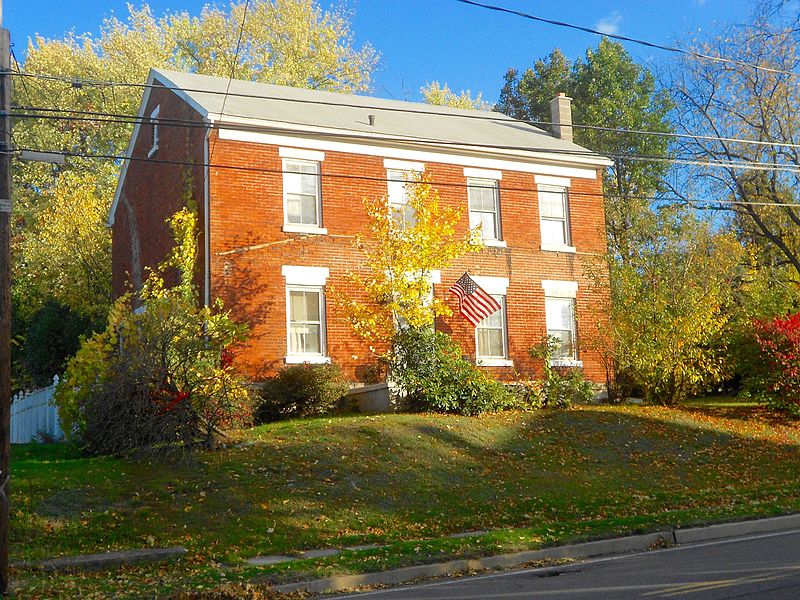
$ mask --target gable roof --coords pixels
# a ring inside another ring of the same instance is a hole
[[[580,162],[607,165],[607,160],[579,145],[553,137],[543,130],[498,112],[463,109],[332,92],[289,87],[180,72],[153,69],[154,78],[168,87],[173,88],[203,116],[214,122],[249,121],[255,126],[259,123],[282,124],[286,129],[317,128],[367,136],[466,146],[485,147],[488,151],[508,149],[563,153],[566,159],[579,158]],[[374,125],[370,124],[369,115],[374,116]]]
[[[462,109],[426,104],[283,86],[152,68],[126,157],[130,158],[153,84],[161,84],[181,98],[209,123],[257,131],[265,128],[308,135],[321,134],[403,145],[423,145],[449,148],[454,152],[470,151],[519,160],[567,163],[598,167],[611,165],[609,160],[579,145],[552,136],[544,130],[498,112]],[[121,172],[108,223],[112,224],[129,163],[126,159]]]

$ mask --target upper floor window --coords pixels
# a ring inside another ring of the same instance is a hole
[[[542,246],[570,246],[570,241],[568,200],[567,188],[551,186],[539,186],[539,200],[541,220]]]
[[[160,111],[160,104],[150,113],[149,123],[151,135],[151,146],[148,152],[148,157],[152,156],[158,149],[159,137],[159,127],[157,119]]]
[[[502,239],[500,228],[499,197],[498,183],[496,180],[471,178],[467,180],[468,186],[469,214],[470,228],[481,227],[482,238],[486,241],[496,241]]]
[[[320,162],[283,158],[283,182],[285,213],[285,223],[292,225],[300,225],[317,227],[321,226]]]
[[[385,159],[384,164],[387,170],[387,186],[389,210],[392,217],[401,227],[412,226],[416,223],[416,216],[414,208],[409,205],[409,200],[412,183],[416,176],[424,170],[423,164],[391,159]]]

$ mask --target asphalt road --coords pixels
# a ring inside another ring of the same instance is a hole
[[[800,600],[800,531],[756,535],[573,563],[562,567],[541,569],[526,569],[480,576],[446,579],[419,585],[354,594],[332,596],[341,600],[345,598],[377,600],[454,600],[467,599],[482,600],[523,599],[527,598],[568,600],[643,599],[709,600],[736,599],[759,600]]]

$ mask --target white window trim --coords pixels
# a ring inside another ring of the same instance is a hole
[[[506,296],[509,283],[509,278],[505,277],[485,276],[470,275],[471,279],[490,295],[499,295]]]
[[[551,280],[542,280],[541,285],[544,291],[546,297],[563,298],[568,298],[575,299],[577,296],[578,286],[578,282],[573,281]]]
[[[491,296],[503,296],[502,307],[501,306],[502,318],[503,346],[504,357],[483,357],[478,354],[478,337],[479,327],[475,327],[474,335],[476,364],[478,366],[513,366],[513,361],[509,359],[508,329],[507,314],[507,297],[505,293],[501,294],[497,293],[493,294],[484,288]],[[502,278],[492,278],[496,280]],[[472,277],[474,281],[477,278]]]
[[[583,361],[581,360],[566,358],[550,358],[550,365],[554,367],[583,367]]]
[[[325,156],[325,152],[306,149],[283,147],[279,147],[279,157],[284,158],[320,162],[320,163],[324,161]]]
[[[567,242],[572,242],[570,206],[569,186],[551,184],[539,183],[537,175],[537,195],[539,202],[540,228],[540,235],[542,230],[541,226],[543,219],[542,215],[541,192],[546,191],[555,192],[560,191],[564,193],[566,197],[564,205],[564,231]],[[576,248],[568,243],[564,244],[551,244],[542,242],[540,247],[542,251],[550,251],[576,253]],[[549,180],[557,180],[569,182],[569,180],[560,178],[546,177]]]
[[[424,172],[425,168],[425,164],[420,162],[416,162],[393,159],[386,158],[384,161],[384,167],[388,170],[420,172]]]
[[[283,174],[282,178],[283,200],[284,222],[282,230],[286,232],[321,234],[327,234],[327,229],[322,226],[322,200],[321,177],[322,165],[321,161],[311,159],[291,157],[284,157],[282,160],[282,170]],[[286,183],[285,185],[286,176],[293,173],[288,173],[287,165],[287,161],[292,162],[316,163],[317,169],[317,180],[316,211],[318,220],[318,224],[301,224],[288,222],[287,198]]]
[[[488,247],[507,248],[507,243],[505,240],[487,239],[482,239],[483,245]]]
[[[299,364],[303,363],[318,364],[330,363],[330,358],[327,354],[327,320],[324,287],[319,285],[300,285],[287,283],[286,288],[285,304],[286,310],[286,333],[287,353],[285,359],[285,364]],[[291,291],[316,291],[319,295],[320,319],[320,353],[294,353],[289,351],[291,344]]]
[[[561,245],[543,244],[539,247],[542,251],[551,252],[559,252],[576,254],[577,250],[575,246]]]
[[[469,178],[492,179],[499,181],[502,180],[502,171],[498,170],[474,168],[472,167],[465,167],[463,171],[465,177]]]
[[[310,225],[294,224],[285,223],[282,227],[282,232],[327,235],[328,233],[328,228]]]
[[[149,158],[158,150],[159,146],[159,137],[158,135],[159,131],[159,127],[157,121],[158,116],[160,112],[160,105],[157,105],[153,111],[150,114],[149,120],[152,127],[152,139],[153,143],[151,148],[149,150],[147,156]]]
[[[557,177],[545,175],[540,175],[536,174],[538,175],[534,175],[534,180],[537,186],[541,185],[557,187],[562,187],[569,188],[571,185],[571,179],[567,178]]]
[[[320,287],[324,286],[330,275],[329,268],[325,267],[293,266],[291,265],[283,265],[281,271],[287,286],[297,286]]]

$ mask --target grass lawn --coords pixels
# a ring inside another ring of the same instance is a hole
[[[32,569],[15,569],[17,598],[130,597],[152,596],[178,589],[209,589],[224,581],[244,581],[254,577],[277,581],[377,570],[456,557],[506,552],[667,527],[800,511],[800,422],[780,419],[761,408],[718,399],[677,408],[647,407],[582,407],[563,412],[507,413],[474,418],[436,415],[351,416],[278,423],[237,433],[226,450],[200,455],[194,465],[142,464],[106,458],[84,458],[62,445],[15,445],[12,454],[12,561],[30,561],[66,555],[153,546],[184,545],[190,552],[184,560],[167,565],[134,567],[101,574],[47,575]],[[309,549],[332,548],[377,543],[385,547],[265,567],[251,567],[242,561],[257,555],[296,554]],[[450,539],[450,533],[487,529],[487,536]]]

